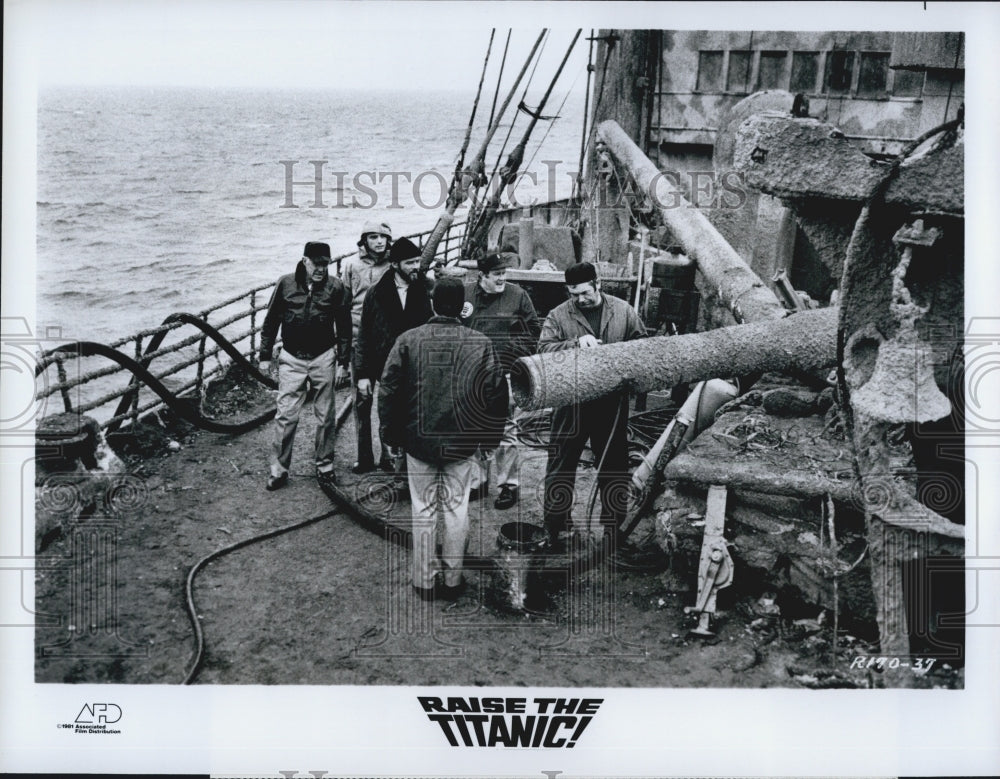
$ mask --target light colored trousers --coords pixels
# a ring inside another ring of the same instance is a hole
[[[445,585],[454,587],[460,584],[469,527],[468,509],[470,480],[477,465],[474,457],[439,466],[422,461],[407,454],[408,480],[412,508],[413,558],[413,585],[427,589],[433,586],[436,570],[443,570]],[[439,560],[436,551],[436,522],[439,515],[443,520],[442,556]]]
[[[287,473],[291,464],[293,444],[301,411],[306,399],[308,379],[315,390],[313,408],[317,421],[315,441],[315,463],[318,471],[328,471],[333,468],[336,432],[336,417],[334,383],[335,350],[331,348],[317,357],[310,360],[300,359],[282,350],[278,361],[279,369],[278,392],[276,400],[275,430],[270,468],[271,475],[277,477]]]
[[[513,403],[513,394],[508,373],[507,378],[510,402],[502,438],[499,445],[490,458],[476,457],[476,466],[469,489],[474,490],[487,481],[486,462],[492,458],[495,464],[497,487],[506,486],[519,487],[519,469],[520,461],[518,445],[518,439],[520,432],[520,421],[525,412]]]

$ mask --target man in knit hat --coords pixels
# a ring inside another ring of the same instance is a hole
[[[421,250],[405,237],[394,242],[390,250],[389,264],[391,268],[367,292],[364,299],[355,347],[353,368],[359,395],[371,404],[375,385],[381,378],[386,358],[396,339],[401,333],[425,323],[433,315],[429,292],[429,283],[420,270]],[[388,472],[394,470],[394,465],[384,442],[379,466]],[[369,442],[367,452],[359,450],[359,471],[374,460]]]
[[[478,279],[465,285],[465,301],[461,317],[464,324],[487,335],[493,344],[504,372],[508,376],[515,359],[533,354],[538,338],[541,324],[530,298],[522,288],[507,281],[507,269],[519,265],[519,258],[515,253],[489,253],[477,261]],[[524,413],[519,409],[511,405],[501,442],[493,455],[496,466],[496,482],[500,492],[493,506],[501,510],[509,509],[517,503],[519,490],[519,454],[517,444],[519,432],[519,420]],[[472,499],[483,497],[488,490],[485,469],[477,468],[473,476]]]
[[[416,594],[423,600],[458,598],[462,584],[462,570],[468,532],[469,481],[476,466],[476,449],[496,447],[503,429],[508,402],[508,388],[491,342],[486,336],[460,324],[459,316],[465,299],[462,281],[448,276],[438,281],[433,292],[434,316],[427,323],[400,334],[387,358],[379,390],[379,411],[382,441],[406,451],[408,480],[412,509],[412,581]],[[443,519],[441,557],[436,554],[436,522]],[[443,588],[434,586],[437,572],[443,572]]]
[[[627,393],[622,390],[598,399],[553,409],[543,504],[544,521],[554,548],[562,546],[560,534],[573,529],[570,522],[573,505],[576,473],[582,451],[588,443],[599,467],[597,477],[602,506],[601,521],[605,543],[613,549],[617,541],[616,530],[624,520],[628,502],[627,435],[628,418]],[[551,310],[544,323],[538,345],[539,352],[588,348],[645,337],[645,329],[636,311],[625,301],[603,293],[595,266],[589,263],[579,263],[565,269],[565,286],[570,299]]]
[[[329,275],[330,245],[320,242],[308,242],[294,273],[282,276],[276,284],[262,328],[260,358],[262,371],[268,372],[276,338],[280,329],[282,346],[279,362],[279,385],[276,403],[275,430],[267,489],[276,490],[287,484],[295,433],[309,385],[315,393],[313,403],[317,424],[315,443],[315,465],[319,480],[333,479],[333,462],[336,431],[335,382],[347,374],[352,342],[349,296],[340,280]]]
[[[352,307],[353,337],[357,343],[364,299],[369,289],[380,280],[390,268],[389,256],[392,238],[390,225],[385,220],[370,220],[364,224],[358,244],[359,248],[358,254],[347,259],[341,269],[341,278],[351,298]],[[358,457],[352,469],[354,473],[363,473],[373,470],[375,466],[372,445],[371,419],[373,403],[373,393],[362,394],[358,389],[358,376],[352,370],[352,387],[354,395],[354,411]]]

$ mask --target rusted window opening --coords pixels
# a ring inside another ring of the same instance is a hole
[[[828,53],[824,83],[826,92],[846,92],[850,90],[853,74],[854,57],[855,52],[851,51],[835,50]]]
[[[811,94],[816,92],[819,72],[819,53],[814,51],[794,51],[792,58],[792,65],[789,91],[796,93],[804,93]]]
[[[860,56],[857,95],[867,97],[886,97],[888,93],[889,60],[890,56],[889,52],[860,52]]]
[[[723,90],[723,61],[724,51],[700,51],[699,56],[699,63],[696,86],[698,92],[718,92]]]
[[[727,92],[749,93],[750,85],[753,51],[743,51],[730,51],[727,78]]]

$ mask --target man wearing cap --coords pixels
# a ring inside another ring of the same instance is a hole
[[[294,273],[282,276],[276,284],[262,328],[260,355],[262,370],[268,371],[277,334],[281,331],[282,347],[279,359],[279,385],[276,403],[275,431],[267,490],[275,490],[287,484],[294,438],[309,384],[315,393],[313,404],[317,422],[315,445],[315,462],[318,479],[332,479],[336,424],[334,384],[346,374],[350,358],[352,339],[349,296],[340,280],[329,275],[330,249],[327,243],[308,242]]]
[[[478,280],[465,285],[465,301],[461,316],[463,323],[489,337],[496,351],[505,375],[509,376],[510,369],[516,359],[533,353],[538,339],[541,324],[530,298],[522,288],[506,280],[507,268],[520,264],[517,254],[504,252],[485,255],[478,260]],[[493,505],[498,509],[508,509],[517,503],[519,488],[519,455],[517,447],[521,410],[512,405],[509,409],[503,436],[494,455],[499,494]],[[482,497],[487,490],[486,476],[481,467],[473,473],[472,490],[473,497]]]
[[[562,546],[558,534],[569,530],[576,473],[582,451],[588,442],[599,467],[597,476],[602,506],[601,520],[606,544],[616,542],[615,529],[623,523],[627,506],[629,475],[627,467],[627,391],[621,390],[593,401],[561,407],[553,411],[543,504],[544,522],[555,548]],[[570,299],[551,310],[543,325],[538,346],[539,352],[588,348],[645,337],[645,329],[637,313],[624,300],[604,294],[594,264],[578,263],[565,270],[565,284]]]
[[[401,238],[391,246],[389,258],[391,272],[386,272],[365,294],[355,346],[353,370],[357,383],[357,394],[371,404],[375,384],[381,377],[386,358],[399,335],[408,330],[426,323],[433,314],[427,280],[420,272],[420,249],[407,238]],[[387,471],[394,470],[394,465],[384,442],[379,466]],[[370,444],[367,452],[359,451],[359,467],[374,462]]]
[[[361,236],[358,242],[359,250],[357,255],[347,259],[341,269],[341,278],[352,300],[353,339],[357,342],[364,300],[369,289],[380,280],[390,268],[389,255],[392,235],[390,225],[386,221],[370,220],[363,226]],[[354,394],[354,410],[358,455],[358,459],[352,469],[354,473],[363,473],[373,470],[375,466],[372,448],[371,418],[373,403],[373,394],[362,395],[358,389],[358,378],[352,370],[352,387]],[[388,456],[387,452],[383,449],[383,457]]]
[[[508,388],[491,342],[486,336],[462,325],[459,319],[465,296],[462,281],[448,276],[438,281],[433,291],[434,316],[427,323],[400,334],[387,357],[378,394],[382,441],[406,451],[413,531],[412,582],[417,595],[425,601],[439,596],[454,601],[462,588],[462,569],[468,533],[469,482],[476,467],[475,454],[478,448],[492,448],[498,444],[506,418]],[[439,516],[443,521],[441,559],[436,554],[435,525]],[[443,588],[435,588],[435,575],[443,569]]]

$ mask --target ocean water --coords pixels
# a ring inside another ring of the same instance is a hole
[[[107,342],[159,324],[170,312],[195,312],[292,271],[306,240],[327,240],[335,255],[354,249],[363,223],[370,218],[388,219],[397,236],[431,229],[443,208],[443,199],[468,123],[474,95],[455,92],[377,92],[151,88],[50,88],[38,94],[37,320],[39,331],[58,326],[64,338]],[[583,100],[573,97],[566,103],[540,151],[535,149],[547,127],[540,123],[526,149],[537,184],[522,178],[513,195],[521,205],[569,195],[578,161]],[[510,125],[508,120],[498,131],[486,157],[492,168]],[[487,105],[474,130],[469,155],[483,142]],[[314,160],[321,161],[321,207],[316,207]],[[509,150],[527,122],[523,117],[515,123]],[[289,168],[296,183],[285,184]]]

